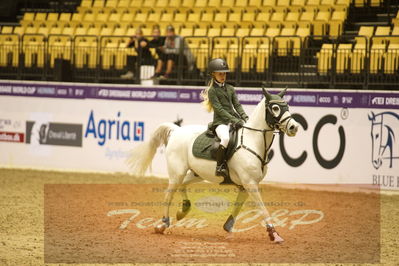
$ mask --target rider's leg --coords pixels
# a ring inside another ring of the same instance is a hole
[[[226,150],[229,140],[229,126],[227,125],[220,125],[216,127],[215,131],[217,135],[220,139],[221,140],[220,144],[216,153],[216,158],[217,162],[216,173],[214,173],[218,176],[222,176],[226,178],[225,179],[229,176],[228,173],[226,165],[226,160],[225,158]]]

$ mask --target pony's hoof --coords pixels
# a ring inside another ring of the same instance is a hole
[[[163,234],[167,227],[168,226],[164,223],[159,225],[158,224],[155,228],[154,226],[155,233],[159,234]]]
[[[284,239],[276,232],[273,233],[274,237],[274,241],[273,242],[277,244],[280,244],[284,242]]]
[[[186,216],[188,212],[177,211],[176,217],[178,221],[182,219]]]

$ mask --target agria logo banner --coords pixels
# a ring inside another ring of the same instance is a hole
[[[95,112],[92,109],[89,115],[85,133],[85,138],[93,138],[97,140],[98,145],[102,146],[106,144],[108,140],[127,141],[144,141],[144,122],[140,121],[130,121],[123,118],[123,114],[121,112],[117,112],[114,117],[103,118],[103,117],[98,118]]]
[[[396,113],[387,111],[389,112],[385,112],[377,113],[371,112],[368,117],[371,123],[371,129],[372,149],[371,160],[374,168],[378,169],[382,166],[389,168],[393,167],[395,163],[399,163],[399,115]]]

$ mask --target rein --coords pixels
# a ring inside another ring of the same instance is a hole
[[[234,153],[240,149],[241,148],[242,148],[248,151],[254,155],[260,160],[262,167],[262,172],[264,167],[264,166],[268,164],[269,162],[267,155],[271,147],[274,140],[274,135],[279,132],[277,132],[273,129],[268,129],[270,130],[264,129],[257,129],[245,126],[243,126],[242,129],[240,140],[240,145],[235,148]],[[264,146],[265,150],[263,157],[263,158],[257,153],[249,147],[243,144],[244,129],[246,129],[262,133],[265,144]],[[274,132],[272,139],[269,145],[267,145],[266,140],[266,136],[267,132]]]

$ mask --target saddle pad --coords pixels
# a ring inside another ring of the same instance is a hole
[[[208,137],[205,131],[195,139],[192,150],[194,156],[200,158],[210,160],[214,160],[214,159],[211,152],[212,150],[212,146],[214,142],[214,138]]]
[[[209,160],[216,160],[215,155],[215,148],[216,150],[218,145],[215,145],[215,139],[214,137],[210,137],[207,135],[207,131],[205,131],[195,139],[192,150],[193,154],[195,157]],[[238,139],[238,135],[236,130],[232,130],[234,131],[230,131],[230,140],[227,147],[226,155],[226,159],[227,161],[231,158],[235,151],[235,149],[237,145]]]

